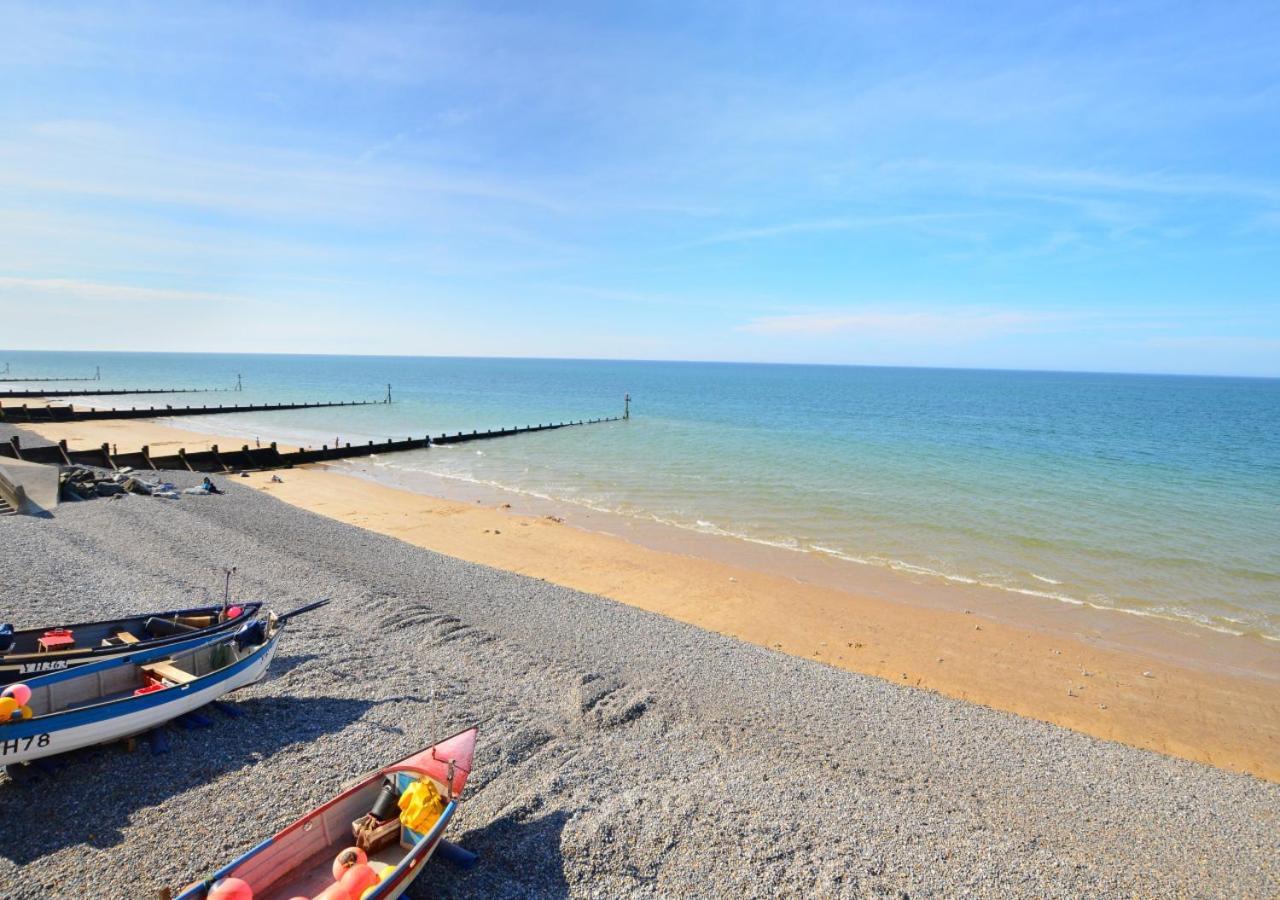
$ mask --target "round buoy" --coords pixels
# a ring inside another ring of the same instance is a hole
[[[208,894],[208,900],[253,900],[253,891],[249,884],[240,878],[228,877],[215,882]]]
[[[378,874],[366,863],[360,863],[349,868],[339,882],[347,891],[350,897],[358,897],[371,887],[376,887],[380,882]]]
[[[31,694],[31,689],[26,685],[22,683],[16,683],[8,686],[0,693],[0,697],[11,697],[16,701],[18,705],[24,705],[30,702]]]
[[[6,720],[10,719],[13,713],[19,710],[21,706],[15,698],[11,696],[4,696],[0,698],[0,720]]]
[[[346,872],[353,867],[367,864],[368,860],[365,851],[357,847],[350,847],[343,850],[335,857],[332,868],[333,877],[335,881],[341,881]]]

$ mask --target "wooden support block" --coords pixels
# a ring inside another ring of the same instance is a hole
[[[139,639],[131,633],[126,631],[121,631],[116,633],[115,637],[122,642],[128,644],[134,644],[139,643]]]

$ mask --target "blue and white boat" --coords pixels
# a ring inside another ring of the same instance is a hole
[[[225,603],[219,605],[144,613],[111,620],[22,629],[16,629],[10,624],[0,624],[0,686],[44,674],[192,639],[231,631],[257,615],[261,606],[259,602]]]
[[[0,724],[0,764],[12,765],[112,741],[147,731],[264,678],[288,619],[328,602],[323,600],[279,617],[273,614],[247,622],[234,632],[197,636],[184,641],[44,675],[22,682],[26,689],[17,693],[26,699],[22,710]]]

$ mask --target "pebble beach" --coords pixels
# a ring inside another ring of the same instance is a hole
[[[71,754],[56,775],[0,782],[0,890],[5,897],[148,897],[201,877],[332,795],[350,778],[474,723],[481,733],[473,775],[448,837],[480,855],[480,865],[465,873],[435,861],[410,897],[703,896],[1275,896],[1280,890],[1280,785],[1088,737],[1059,727],[777,653],[589,594],[451,558],[301,510],[225,477],[226,495],[166,501],[137,497],[62,505],[51,518],[0,519],[0,608],[6,621],[85,620],[220,598],[222,567],[237,566],[236,597],[263,599],[280,612],[322,596],[334,602],[289,626],[268,679],[230,698],[243,714],[191,732],[171,726],[169,754],[107,746]],[[167,473],[180,487],[200,480],[189,473]]]

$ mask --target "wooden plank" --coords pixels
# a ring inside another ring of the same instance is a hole
[[[122,642],[128,644],[134,644],[139,643],[139,639],[131,633],[126,631],[121,631],[116,633],[115,637]]]
[[[158,662],[140,666],[141,669],[179,685],[196,680],[196,676],[182,670],[167,662]]]

